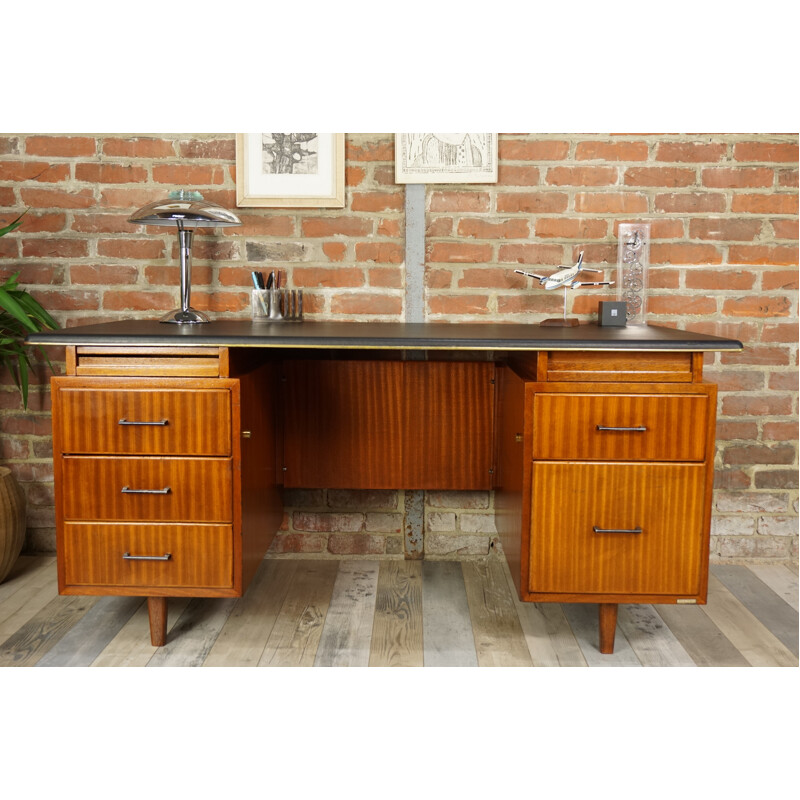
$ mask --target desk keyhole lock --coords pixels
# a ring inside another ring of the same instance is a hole
[[[250,439],[251,437],[251,431],[247,430],[244,430],[241,432],[242,438],[246,439]]]
[[[515,442],[518,443],[522,443],[523,441],[523,434],[519,433],[515,433]]]

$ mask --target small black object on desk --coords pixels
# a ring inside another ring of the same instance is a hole
[[[598,312],[598,325],[605,327],[626,327],[627,305],[625,301],[600,301]]]

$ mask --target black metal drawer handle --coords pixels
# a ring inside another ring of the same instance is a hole
[[[164,419],[157,421],[133,421],[122,418],[118,422],[119,425],[128,426],[164,426],[168,425],[168,420]]]
[[[640,527],[629,529],[608,529],[600,528],[597,526],[593,526],[593,532],[602,534],[609,533],[641,534],[644,530]]]
[[[171,553],[166,553],[162,556],[134,556],[127,552],[125,552],[122,557],[124,560],[139,561],[169,561],[171,558]]]
[[[127,494],[138,494],[161,495],[165,495],[171,493],[171,487],[168,486],[158,490],[150,489],[132,489],[127,486],[123,486],[120,493]]]
[[[647,426],[622,427],[614,426],[609,426],[597,425],[595,430],[602,431],[610,431],[633,432],[647,432]]]

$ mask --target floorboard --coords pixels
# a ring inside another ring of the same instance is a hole
[[[266,558],[245,594],[239,599],[169,598],[166,646],[151,646],[147,605],[143,598],[58,596],[54,556],[22,556],[0,588],[0,667],[241,667],[245,666],[458,667],[534,666],[539,667],[798,667],[797,568],[780,565],[712,565],[707,605],[621,604],[613,655],[600,655],[596,604],[524,603],[519,600],[507,563],[496,556],[458,561]]]
[[[562,607],[589,667],[641,667],[642,665],[618,624],[616,632],[614,654],[600,654],[599,645],[598,620],[598,608],[596,604],[585,604],[565,603]]]
[[[800,610],[798,600],[798,568],[792,568],[782,565],[752,565],[748,568],[796,611]]]
[[[749,662],[714,623],[700,606],[688,605],[661,604],[657,606],[658,613],[698,667],[750,667]]]
[[[20,627],[31,619],[49,603],[58,597],[57,582],[57,571],[55,558],[48,560],[39,567],[12,582],[18,588],[4,600],[0,607],[0,641],[15,633]]]
[[[798,613],[774,592],[763,592],[764,583],[754,573],[745,566],[728,566],[714,565],[711,573],[721,581],[732,594],[795,656],[799,656],[798,643]]]
[[[483,561],[462,562],[462,567],[479,666],[508,667],[519,667],[532,666],[532,661],[513,599],[509,591],[503,563],[500,558],[489,558]]]
[[[369,665],[370,651],[375,612],[379,567],[379,561],[344,561],[340,564],[332,592],[330,604],[323,626],[314,665],[320,667],[365,667]]]
[[[422,567],[423,654],[423,662],[425,667],[477,667],[478,663],[463,573],[459,562],[449,561],[424,561]]]
[[[586,661],[572,631],[560,603],[528,603],[520,601],[507,563],[505,569],[507,583],[521,624],[533,665],[537,667],[587,667]]]
[[[54,647],[73,625],[78,622],[97,601],[95,597],[63,597],[57,596],[43,607],[13,634],[0,645],[0,666],[32,666],[50,650]]]
[[[143,599],[142,603],[128,621],[91,664],[92,667],[145,667],[159,649],[150,644],[150,629],[147,603]],[[190,602],[190,598],[172,598],[168,599],[167,630],[168,639],[177,622]]]
[[[259,666],[279,666],[290,667],[313,666],[325,618],[327,613],[338,568],[338,561],[302,561],[297,562],[296,570],[259,662]]]
[[[797,666],[797,659],[724,585],[713,573],[709,577],[708,604],[700,607],[742,654],[753,667],[785,666]]]
[[[265,560],[258,569],[249,588],[242,598],[238,599],[231,613],[210,650],[204,663],[205,667],[257,666],[262,656],[296,572],[296,563],[288,560]]]
[[[20,556],[17,560],[5,579],[0,585],[0,610],[5,600],[18,591],[23,585],[31,580],[36,573],[42,571],[49,563],[53,563],[54,559],[41,559],[34,556]]]
[[[618,627],[622,632],[642,665],[648,667],[697,667],[694,661],[669,628],[652,605],[634,604],[619,606],[618,615]]]
[[[236,599],[195,598],[189,602],[183,613],[167,636],[167,643],[158,649],[147,663],[147,667],[195,667],[203,664],[220,631],[230,615],[236,602]]]
[[[422,565],[420,561],[385,561],[380,564],[369,667],[420,667],[424,665],[422,597]]]
[[[79,621],[70,628],[54,647],[36,663],[36,667],[85,667],[90,666],[130,619],[143,602],[143,598],[117,597],[100,597]]]

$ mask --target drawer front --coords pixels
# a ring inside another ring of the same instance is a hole
[[[213,588],[230,588],[233,584],[233,534],[230,525],[152,525],[65,523],[62,550],[66,586],[96,586],[150,588],[190,587]]]
[[[129,521],[232,522],[232,459],[200,458],[106,457],[66,456],[62,458],[63,507],[65,520],[105,521]]]
[[[61,434],[61,446],[64,453],[109,454],[211,455],[226,456],[231,454],[231,392],[226,389],[173,390],[140,388],[134,389],[102,389],[62,386],[59,390],[57,411]]]
[[[533,495],[530,549],[530,591],[572,593],[628,593],[696,595],[699,591],[702,565],[705,467],[701,464],[574,464],[551,462],[533,464]]]
[[[705,459],[708,398],[704,395],[618,395],[558,394],[536,394],[533,405],[534,423],[534,459],[547,459],[649,461],[701,461]]]

